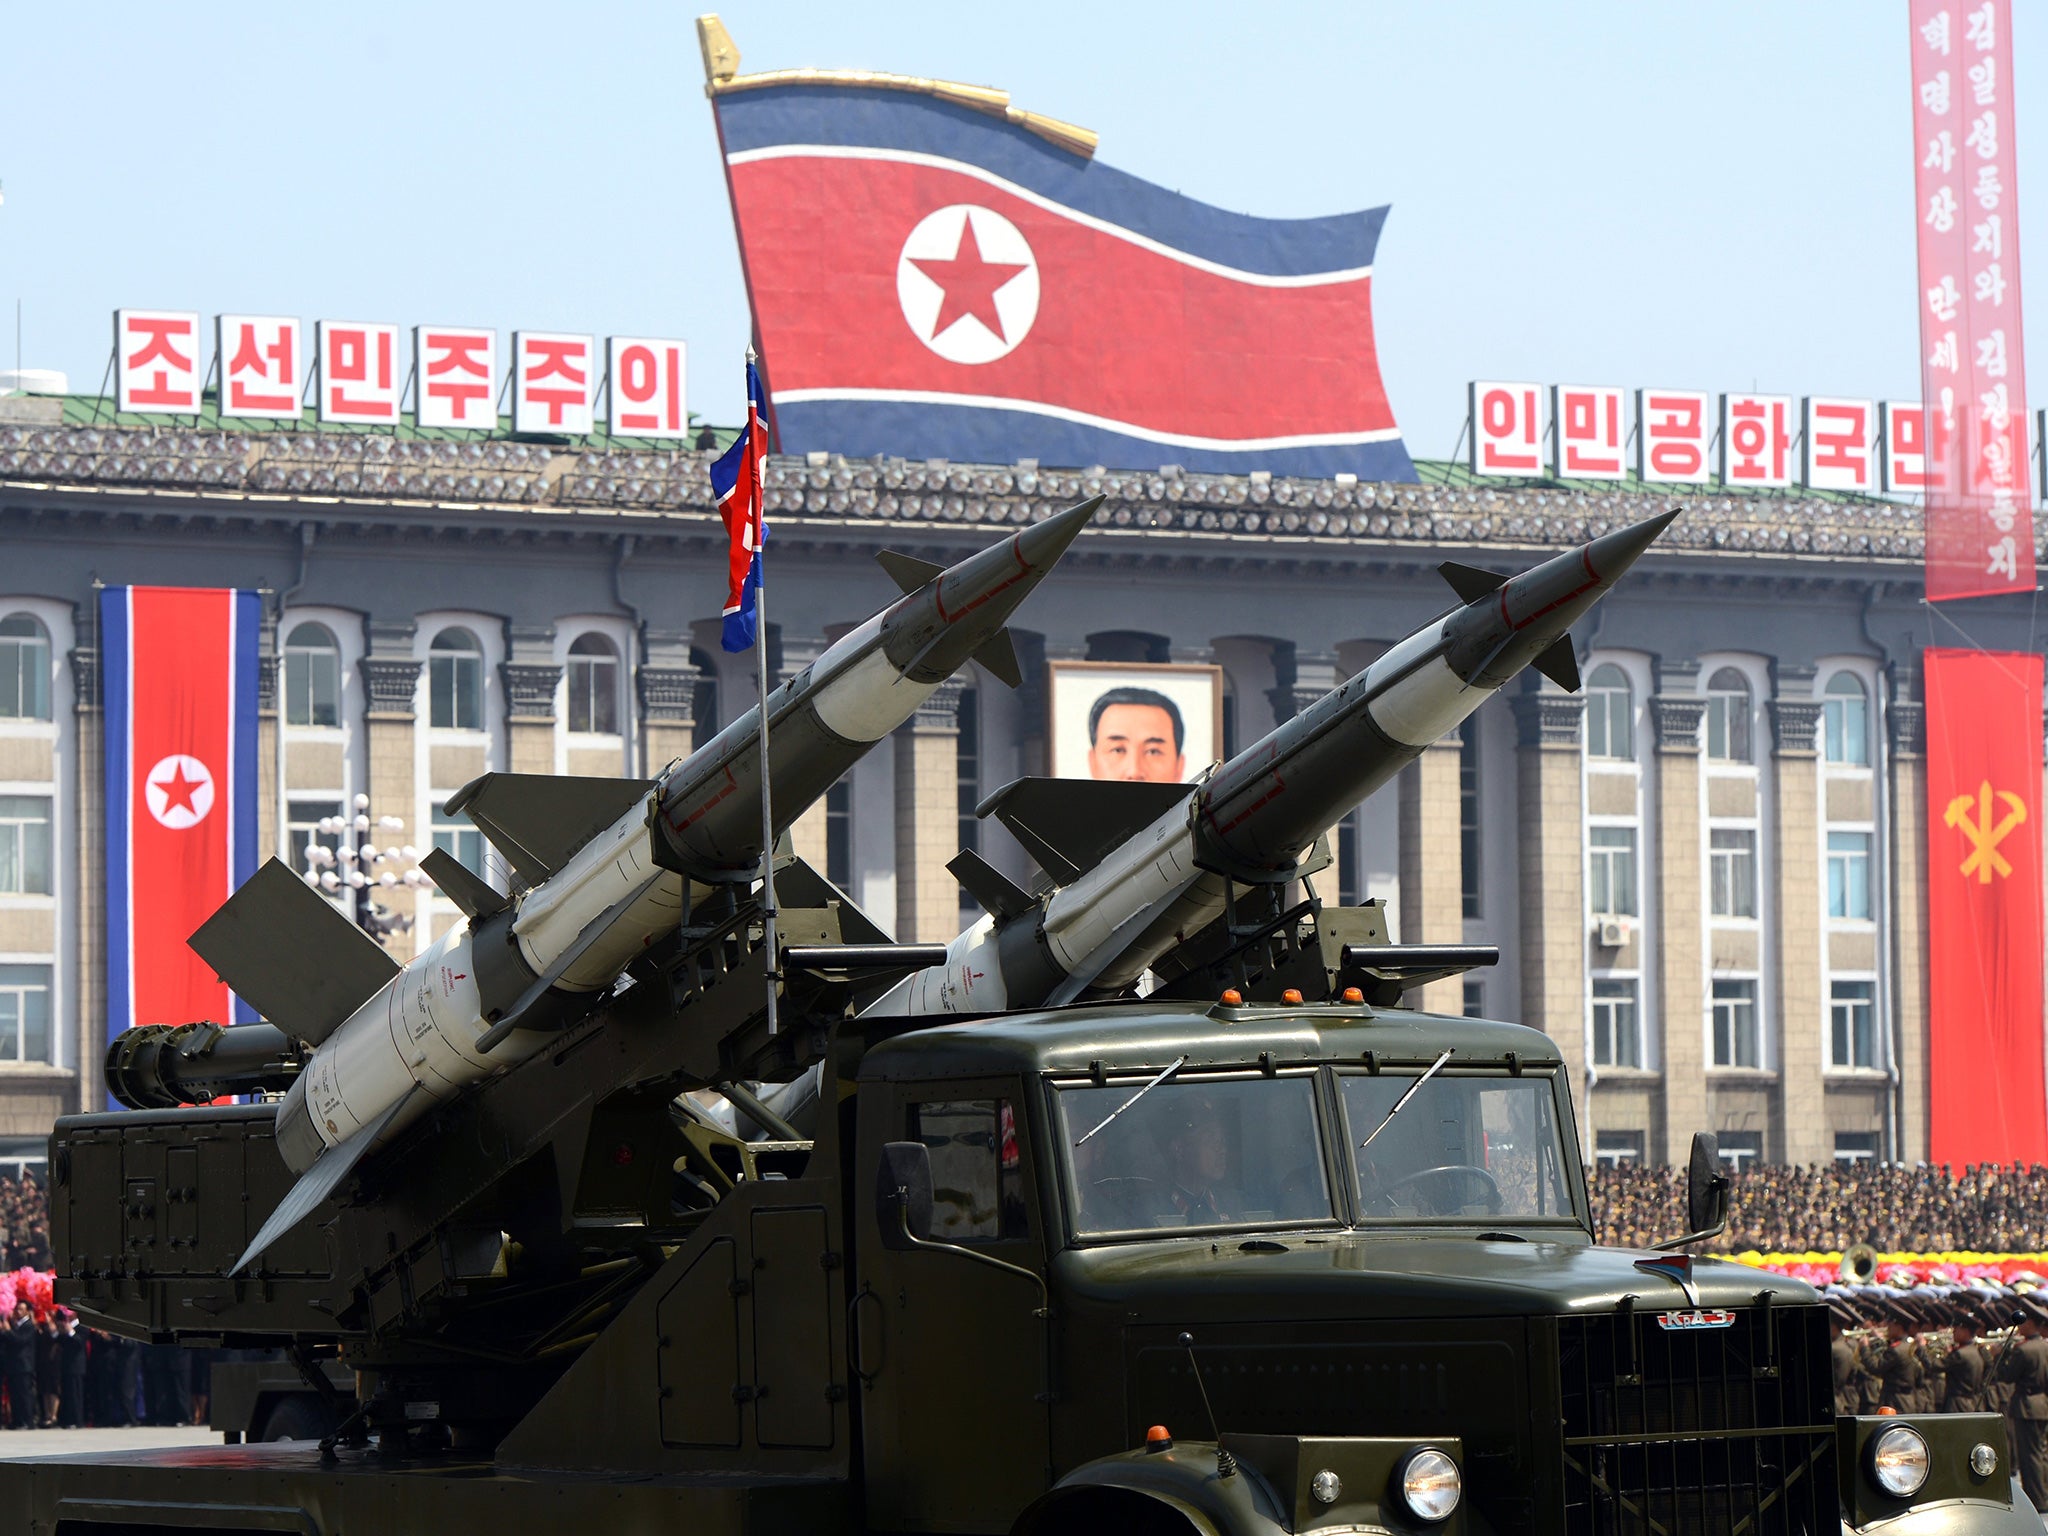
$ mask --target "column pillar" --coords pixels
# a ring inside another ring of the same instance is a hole
[[[259,628],[258,694],[258,865],[278,853],[280,830],[278,787],[281,779],[278,639],[276,617],[266,615]]]
[[[431,826],[421,824],[414,747],[416,693],[421,663],[412,653],[416,625],[410,620],[383,621],[373,619],[367,624],[368,651],[358,664],[366,695],[365,738],[370,818],[374,826],[383,815],[400,818],[417,848],[432,846]],[[411,935],[392,934],[386,945],[401,962],[431,941],[422,914]]]
[[[78,647],[68,655],[74,687],[75,745],[73,801],[78,843],[77,888],[76,1050],[75,1110],[87,1112],[106,1108],[103,1066],[107,1040],[105,962],[106,951],[105,818],[106,809],[99,654],[95,647]]]
[[[671,762],[687,758],[694,749],[694,704],[701,672],[690,661],[690,636],[684,632],[648,630],[643,637],[645,659],[636,674],[636,697],[640,713],[638,737],[641,749],[640,773],[654,778]]]
[[[798,817],[789,830],[793,853],[823,875],[827,867],[827,808],[825,798],[821,796]],[[823,637],[796,637],[785,631],[783,636],[782,677],[793,677],[812,664],[829,644]]]
[[[1456,944],[1463,941],[1462,839],[1460,833],[1460,740],[1454,734],[1431,744],[1400,772],[1398,784],[1398,873],[1400,892],[1398,939],[1401,943]],[[1415,1005],[1429,1011],[1455,1015],[1463,1012],[1463,980],[1455,975],[1411,991],[1407,996]]]
[[[1929,1089],[1928,894],[1925,723],[1917,666],[1898,668],[1893,677],[1895,696],[1890,703],[1889,800],[1891,879],[1891,932],[1887,939],[1892,950],[1891,1028],[1899,1082],[1900,1117],[1897,1146],[1885,1149],[1888,1156],[1904,1161],[1921,1161],[1928,1156],[1930,1098]]]
[[[1706,700],[1696,692],[1698,663],[1661,663],[1658,668],[1658,693],[1649,700],[1655,743],[1660,942],[1656,1030],[1662,1062],[1664,1162],[1681,1166],[1688,1156],[1691,1134],[1707,1126],[1704,1032],[1704,942],[1701,813],[1701,728]]]
[[[1518,729],[1518,819],[1522,1021],[1551,1035],[1560,1053],[1581,1118],[1580,1135],[1591,1144],[1590,1106],[1585,1101],[1586,952],[1581,741],[1584,697],[1564,693],[1545,680],[1533,678],[1511,702]]]
[[[894,733],[896,937],[901,942],[944,942],[959,930],[959,887],[945,866],[957,854],[958,808],[957,749],[959,697],[963,684],[950,678]]]
[[[500,665],[507,707],[508,765],[511,772],[550,775],[556,773],[556,699],[563,670],[554,658],[555,626],[508,626],[508,659]]]
[[[1820,912],[1819,779],[1817,738],[1823,705],[1812,696],[1815,667],[1780,663],[1773,666],[1774,697],[1767,704],[1774,738],[1772,768],[1776,815],[1772,832],[1776,886],[1771,925],[1775,935],[1774,1008],[1769,1015],[1779,1050],[1777,1121],[1777,1160],[1798,1164],[1825,1162],[1833,1154],[1826,1127],[1822,1048],[1823,1007],[1819,986],[1825,934]]]

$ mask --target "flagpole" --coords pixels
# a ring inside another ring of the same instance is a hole
[[[754,542],[756,638],[762,843],[761,858],[761,906],[766,961],[764,972],[767,1034],[772,1038],[779,1033],[778,988],[780,979],[773,872],[774,839],[770,783],[769,674],[767,654],[768,625],[765,598],[765,546],[764,523],[766,443],[757,446],[761,471],[756,481],[756,502],[751,512]],[[766,429],[750,386],[750,425],[757,431]],[[753,381],[756,353],[750,344],[747,353],[749,384]]]

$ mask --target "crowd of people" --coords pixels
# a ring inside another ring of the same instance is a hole
[[[0,1268],[10,1272],[22,1269],[49,1270],[53,1262],[50,1240],[48,1209],[42,1186],[31,1177],[11,1178],[0,1174]]]
[[[1958,1173],[1945,1165],[1889,1164],[1863,1159],[1811,1166],[1763,1165],[1732,1173],[1729,1225],[1725,1235],[1706,1246],[1720,1252],[1833,1252],[1865,1243],[1881,1251],[2028,1253],[2048,1251],[2048,1166],[1970,1165]],[[1602,1243],[1641,1248],[1686,1232],[1686,1168],[1627,1162],[1593,1169],[1590,1182],[1596,1230]]]

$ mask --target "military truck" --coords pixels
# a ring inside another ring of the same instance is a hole
[[[233,1279],[225,1271],[292,1181],[274,1146],[275,1103],[73,1116],[52,1138],[52,1223],[63,1298],[99,1325],[150,1339],[286,1350],[312,1380],[344,1366],[364,1393],[326,1440],[0,1463],[0,1529],[50,1536],[223,1532],[637,1531],[1759,1533],[2035,1533],[1998,1417],[1835,1419],[1825,1311],[1807,1286],[1726,1263],[1596,1246],[1567,1077],[1551,1040],[1530,1028],[1399,1008],[1402,990],[1488,957],[1387,941],[1380,910],[1272,905],[1148,997],[943,1022],[861,1018],[858,999],[929,956],[883,940],[842,896],[794,861],[781,873],[780,1028],[764,1032],[762,931],[740,904],[646,961],[604,1012],[416,1129],[358,1185]],[[1726,1187],[1696,1158],[1693,1215],[1711,1230]],[[206,1084],[205,1049],[164,1048],[156,1071]],[[719,1085],[739,1113],[726,1125],[678,1086]],[[755,1092],[764,1078],[813,1090]]]

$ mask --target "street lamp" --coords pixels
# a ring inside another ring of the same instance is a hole
[[[303,851],[306,867],[302,877],[308,885],[334,895],[345,889],[351,892],[356,923],[382,945],[394,935],[411,931],[413,918],[374,901],[377,891],[394,891],[399,886],[417,887],[429,883],[416,866],[418,851],[412,844],[396,842],[406,828],[402,818],[386,815],[372,820],[368,814],[369,796],[359,793],[354,800],[354,814],[323,817],[316,825],[317,833],[342,839],[333,846],[317,841],[307,843]],[[378,837],[393,839],[380,847]]]

